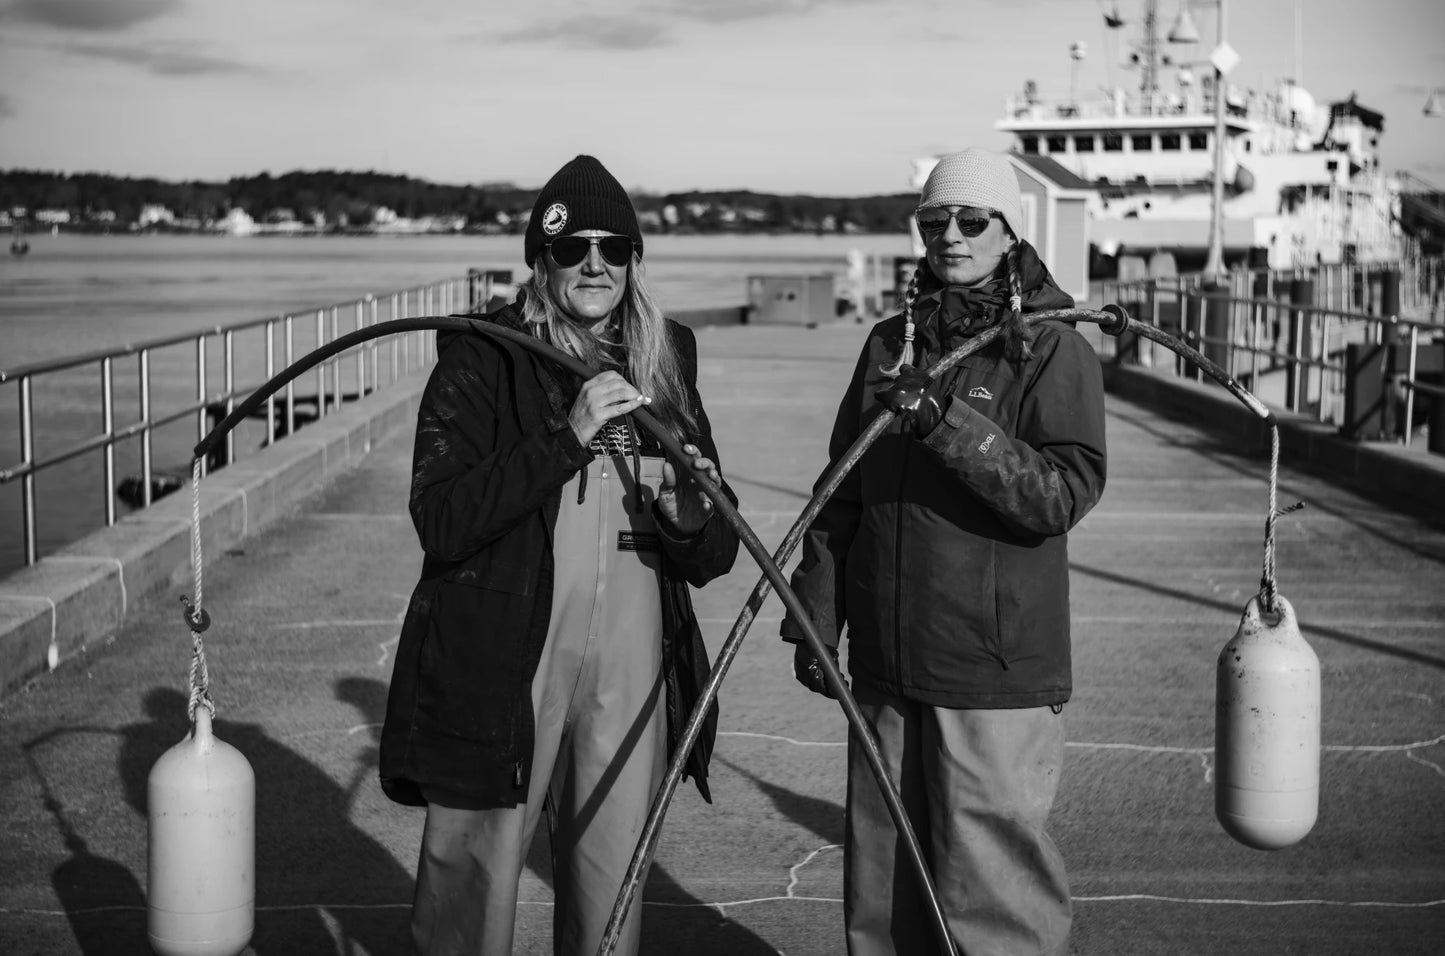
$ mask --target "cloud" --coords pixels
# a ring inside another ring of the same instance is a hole
[[[556,42],[569,47],[617,50],[637,50],[663,46],[670,42],[665,30],[657,23],[626,17],[602,17],[541,24],[500,35],[497,39],[507,43],[547,43]]]
[[[853,6],[881,2],[881,0],[732,0],[726,3],[715,0],[673,0],[667,7],[668,11],[684,17],[719,23],[768,18],[805,13],[826,6]]]
[[[11,98],[6,94],[0,92],[0,120],[12,117],[16,114]]]
[[[123,30],[133,25],[160,17],[180,7],[182,0],[16,0],[7,11],[23,20],[68,30],[109,31]]]
[[[186,76],[254,72],[254,68],[241,62],[195,52],[177,45],[146,47],[93,43],[72,43],[64,47],[65,51],[90,57],[136,66],[161,76]]]
[[[503,34],[498,37],[504,43],[557,43],[576,48],[636,50],[665,46],[673,41],[664,24],[669,19],[726,23],[803,14],[824,6],[850,6],[880,3],[884,0],[707,0],[652,0],[641,5],[639,14],[550,21]]]

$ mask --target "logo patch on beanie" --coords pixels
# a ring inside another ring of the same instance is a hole
[[[559,201],[553,203],[545,210],[542,220],[542,231],[549,236],[557,236],[565,226],[569,217],[568,209],[565,203]]]

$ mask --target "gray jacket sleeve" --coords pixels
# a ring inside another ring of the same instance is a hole
[[[1041,351],[1026,383],[1013,436],[958,397],[951,398],[942,420],[922,441],[969,490],[1009,524],[1027,532],[1047,536],[1064,534],[1082,519],[1102,496],[1106,473],[1104,396],[1100,363],[1086,341],[1071,329],[1038,342]]]

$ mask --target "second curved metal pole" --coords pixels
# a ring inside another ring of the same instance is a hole
[[[612,956],[622,921],[633,902],[644,869],[654,853],[664,817],[682,777],[687,758],[700,735],[704,720],[760,607],[770,593],[771,578],[764,576],[755,586],[716,657],[715,663],[656,795],[613,910],[598,956]],[[1129,331],[1153,340],[1192,360],[1258,416],[1272,422],[1272,413],[1223,369],[1180,339],[1129,316],[1120,306],[1107,306],[1102,310],[1049,310],[1023,316],[1030,324],[1050,318],[1092,322],[1114,337]],[[894,413],[884,408],[820,482],[814,494],[772,557],[774,565],[784,566],[811,523],[857,461],[891,422]],[[988,345],[1002,332],[995,326],[956,348],[927,371],[935,379],[969,355]],[[841,674],[827,649],[813,642],[813,631],[805,624],[805,637],[811,650],[818,658],[830,691],[847,693]],[[860,740],[876,744],[870,734],[860,735]],[[956,952],[950,936],[947,951]],[[839,698],[847,715],[850,707]],[[927,873],[921,878],[928,884]]]

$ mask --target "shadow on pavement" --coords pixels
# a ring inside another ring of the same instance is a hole
[[[715,760],[727,766],[749,781],[759,790],[771,799],[778,811],[787,819],[809,830],[826,844],[842,845],[845,837],[845,809],[843,805],[832,801],[801,794],[763,779],[731,761],[715,756]]]
[[[1189,431],[1171,431],[1155,424],[1147,418],[1122,412],[1116,405],[1110,407],[1109,415],[1136,428],[1160,443],[1188,450],[1243,477],[1259,480],[1262,493],[1268,488],[1268,454],[1263,460],[1240,453],[1227,437],[1196,431],[1187,417],[1158,410],[1159,416],[1190,425]],[[1344,522],[1362,533],[1436,563],[1445,563],[1445,554],[1416,544],[1375,526],[1348,510],[1316,498],[1305,501],[1308,508]],[[1349,491],[1351,486],[1330,469],[1312,462],[1292,460],[1287,453],[1281,452],[1281,463],[1302,473],[1323,477],[1331,486]],[[1445,527],[1439,514],[1426,512],[1403,498],[1393,502],[1391,510],[1407,514],[1429,527]],[[1277,490],[1281,506],[1289,499],[1306,500],[1303,494],[1284,481]],[[1261,528],[1267,508],[1263,505],[1261,509]]]
[[[106,732],[97,728],[61,728],[24,744],[26,758],[43,793],[45,809],[50,813],[63,839],[68,855],[51,873],[52,886],[68,920],[80,952],[88,956],[122,953],[148,954],[151,950],[147,939],[146,900],[140,881],[128,868],[116,861],[93,854],[85,841],[73,827],[61,801],[56,797],[31,750],[53,738],[71,732]]]
[[[1300,632],[1305,635],[1325,638],[1366,650],[1445,670],[1445,658],[1388,644],[1335,629],[1310,624],[1301,619],[1298,623]],[[1242,605],[1203,598],[1194,593],[1147,583],[1137,579],[1071,562],[1069,570],[1102,580],[1135,588],[1179,600],[1238,614],[1242,611]]]

